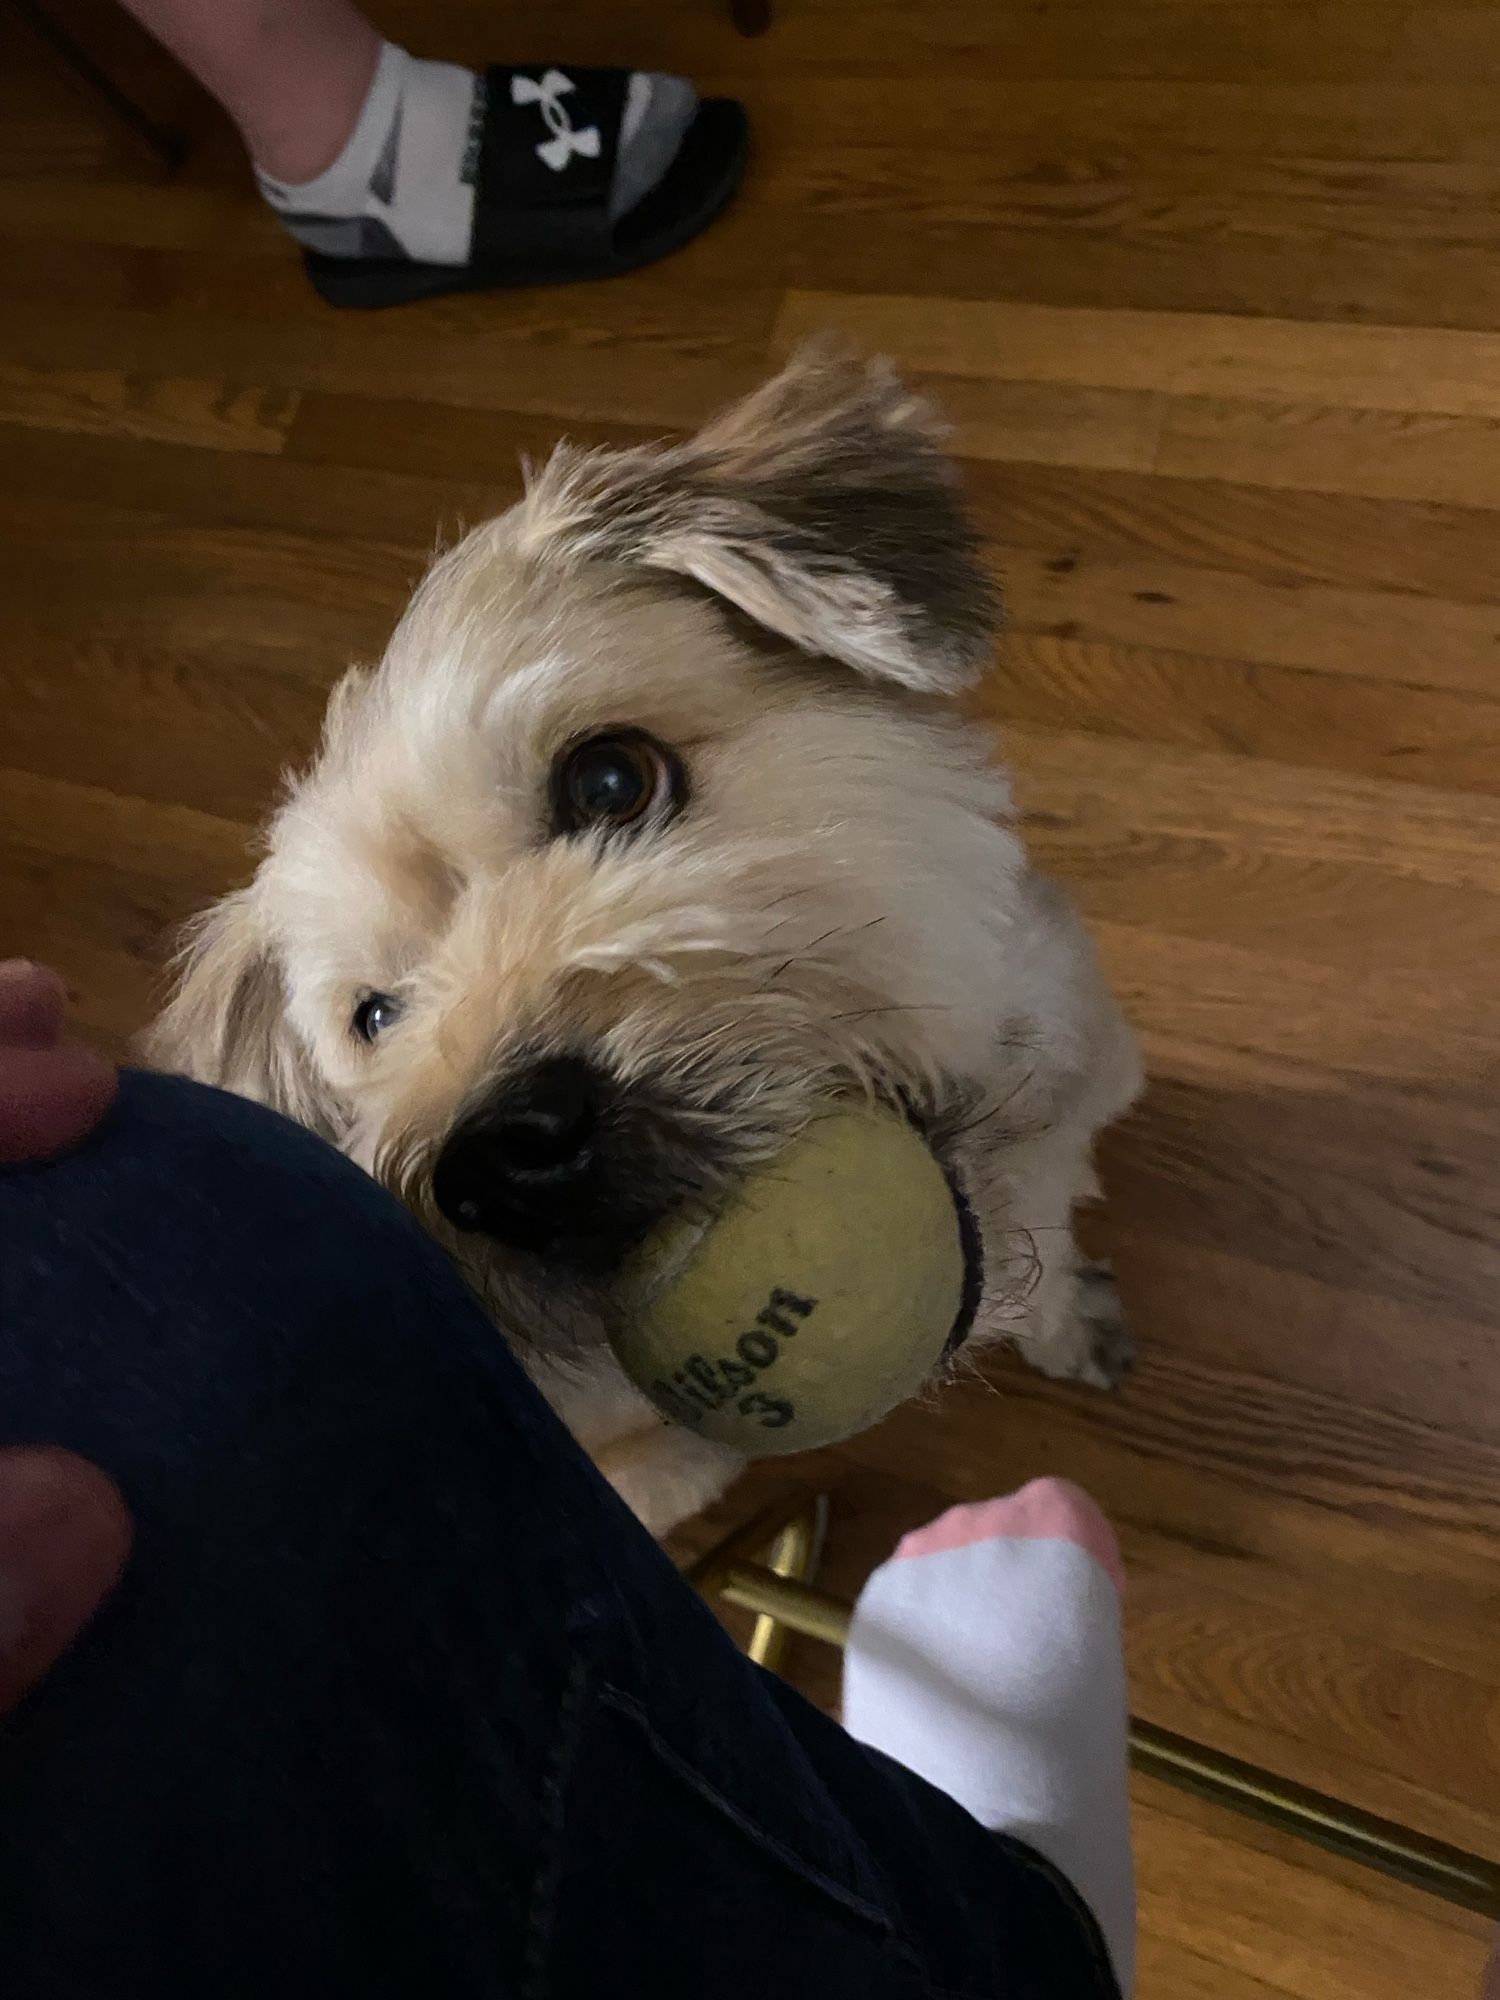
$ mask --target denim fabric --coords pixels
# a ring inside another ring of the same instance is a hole
[[[63,1444],[110,1471],[133,1509],[138,1540],[123,1587],[38,1689],[0,1724],[0,1991],[10,2000],[615,2000],[949,1996],[1108,2000],[1116,1992],[1096,1930],[1071,1889],[1034,1853],[987,1833],[947,1798],[869,1749],[744,1659],[563,1430],[439,1252],[384,1192],[316,1139],[256,1106],[173,1079],[128,1075],[116,1110],[85,1148],[64,1160],[0,1172],[0,1443]]]

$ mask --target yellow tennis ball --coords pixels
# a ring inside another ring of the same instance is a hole
[[[845,1438],[874,1423],[920,1386],[947,1349],[966,1333],[979,1290],[978,1234],[925,1140],[903,1116],[862,1106],[840,1107],[814,1120],[786,1150],[748,1177],[717,1213],[705,1219],[676,1218],[649,1237],[623,1276],[612,1343],[625,1371],[667,1417],[753,1457],[791,1453]]]

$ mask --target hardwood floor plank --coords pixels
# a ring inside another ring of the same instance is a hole
[[[114,369],[54,370],[0,362],[0,421],[44,429],[162,442],[216,450],[274,453],[281,449],[297,400],[293,393],[184,377],[148,378]]]
[[[1060,309],[1021,303],[791,292],[775,324],[774,341],[783,350],[829,326],[865,348],[890,354],[906,370],[989,381],[1062,382],[1080,388],[1157,391],[1172,395],[1500,419],[1500,335],[1396,326],[1338,325],[1220,315]]]
[[[1239,483],[1484,507],[1500,505],[1500,425],[1487,420],[1260,404],[1119,390],[1070,390],[1064,385],[954,380],[942,398],[956,422],[960,452],[972,457],[1142,471],[1194,478],[1224,475]],[[401,398],[551,416],[561,431],[570,421],[621,423],[656,431],[684,428],[763,373],[761,342],[694,354],[673,351],[669,370],[660,338],[623,339],[611,365],[614,404],[590,383],[589,355],[545,346],[528,351],[524,375],[501,370],[493,339],[453,344],[441,369],[413,345],[392,344],[383,358],[374,342],[343,357],[339,339],[298,327],[273,344],[262,328],[212,318],[161,328],[150,313],[103,309],[71,317],[61,335],[22,307],[0,325],[0,357],[31,371],[49,349],[80,373],[111,365],[101,357],[115,354],[128,374],[153,347],[165,350],[159,365],[168,375],[210,341],[221,356],[226,380],[268,380],[273,389],[371,393],[378,378]]]
[[[1076,1386],[1056,1388],[1019,1364],[988,1372],[1001,1383],[1008,1419],[1019,1427],[1044,1412],[1075,1433],[1087,1427],[1102,1439],[1101,1453],[1176,1463],[1245,1488],[1265,1484],[1286,1500],[1329,1509],[1368,1525],[1423,1533],[1434,1546],[1446,1542],[1473,1573],[1500,1585],[1494,1550],[1495,1521],[1500,1515],[1500,1455],[1490,1442],[1356,1402],[1156,1349],[1143,1341],[1138,1374],[1124,1395],[1090,1398]],[[987,1399],[975,1396],[962,1408],[956,1395],[941,1419],[956,1447],[964,1429]],[[1128,1210],[1134,1209],[1122,1162],[1111,1158],[1111,1187]],[[983,1437],[975,1426],[975,1479],[982,1477]],[[1253,1262],[1263,1246],[1242,1238],[1236,1248]],[[1342,1275],[1331,1265],[1322,1272],[1330,1282]],[[1162,1217],[1156,1228],[1169,1231],[1173,1217]],[[896,1434],[910,1442],[899,1420]]]
[[[1146,1109],[1104,1147],[1122,1215],[1147,1216],[1162,1233],[1210,1248],[1236,1249],[1274,1269],[1312,1275],[1435,1311],[1487,1320],[1500,1278],[1500,1200],[1492,1172],[1494,1103],[1482,1101],[1464,1131],[1451,1098],[1431,1107],[1409,1096],[1364,1094],[1355,1101],[1327,1089],[1308,1089],[1306,1076],[1288,1077],[1281,1088],[1211,1085],[1194,1076],[1157,1075]]]
[[[624,313],[614,289],[594,327],[545,302],[556,294],[518,293],[450,301],[450,325],[439,343],[425,321],[405,316],[326,316],[286,322],[210,312],[183,314],[103,307],[60,317],[36,306],[9,309],[0,325],[0,357],[25,365],[189,372],[205,351],[213,352],[224,379],[262,382],[270,387],[416,399],[484,410],[515,410],[553,417],[561,430],[571,420],[624,422],[668,429],[693,423],[764,374],[765,339],[775,302],[768,293],[760,307],[738,300],[733,309],[694,290]]]
[[[1101,853],[1150,838],[1229,842],[1296,865],[1333,864],[1493,895],[1500,887],[1500,808],[1487,798],[1412,785],[1393,793],[1378,781],[1299,769],[1258,757],[1123,743],[1083,733],[1011,728],[1008,753],[1037,832],[1057,849],[1071,835],[1094,841]]]
[[[1483,1402],[1494,1393],[1500,1361],[1485,1319],[1463,1320],[1452,1307],[1439,1311],[1337,1279],[1333,1273],[1295,1272],[1270,1266],[1239,1248],[1214,1248],[1161,1235],[1146,1218],[1119,1215],[1106,1222],[1110,1247],[1126,1289],[1145,1311],[1139,1330],[1142,1345],[1190,1357],[1199,1365],[1265,1381],[1286,1379],[1318,1397],[1402,1413],[1441,1433],[1449,1428],[1468,1437],[1484,1430]],[[1457,1648],[1446,1642],[1439,1656],[1447,1664],[1500,1683],[1500,1656],[1467,1639]],[[1375,1619],[1357,1621],[1365,1636],[1379,1636],[1378,1609]]]
[[[149,802],[189,808],[248,825],[258,824],[277,795],[284,769],[309,757],[318,740],[329,688],[344,662],[328,657],[322,673],[309,671],[309,662],[279,646],[267,648],[229,638],[172,647],[149,635],[109,640],[94,629],[38,631],[12,625],[0,657],[0,711],[6,716],[5,753],[32,776],[111,790]],[[89,716],[90,728],[80,733],[78,716]]]
[[[694,288],[709,296],[743,288],[747,268],[765,285],[850,294],[881,293],[894,269],[910,292],[929,297],[1008,300],[1051,307],[1226,314],[1492,331],[1500,298],[1490,222],[1500,205],[1500,167],[1423,162],[1276,161],[1268,191],[1259,157],[1227,163],[1235,183],[1213,193],[1162,178],[1161,153],[1046,156],[1026,148],[1004,155],[891,149],[882,157],[858,145],[784,154],[765,162],[768,186],[760,209],[734,214],[689,254]],[[81,304],[136,304],[315,323],[321,313],[285,243],[271,233],[247,189],[234,226],[173,224],[151,207],[101,215],[88,203],[8,199],[0,182],[0,238],[6,241],[8,290],[17,302],[73,297]],[[436,302],[423,315],[438,324],[465,322],[463,302]],[[1386,184],[1399,171],[1412,186],[1398,201]],[[610,286],[612,303],[637,280]]]
[[[1159,1783],[1138,1779],[1134,1791],[1139,1837],[1143,1935],[1142,1980],[1153,1965],[1169,1969],[1173,2000],[1194,1990],[1181,1985],[1175,1946],[1203,1955],[1233,1978],[1261,1979],[1293,2000],[1393,2000],[1426,1987],[1454,1996],[1475,1994],[1487,1951],[1482,1919],[1452,1919],[1438,1903],[1335,1865],[1312,1875],[1299,1866],[1296,1849],[1267,1835],[1251,1839],[1212,1808],[1181,1799]],[[1226,1919],[1209,1942],[1191,1920],[1200,1888],[1226,1909]],[[1211,1989],[1225,2000],[1238,1989],[1228,1983]]]
[[[1258,229],[1255,216],[1233,205],[1209,215],[1156,198],[1149,174],[1129,179],[1121,221],[1080,211],[1061,219],[1048,212],[997,223],[983,214],[931,220],[924,210],[881,214],[878,232],[837,193],[788,198],[776,218],[706,246],[694,269],[705,282],[749,261],[787,288],[880,294],[895,267],[907,292],[946,298],[996,298],[1063,307],[1242,315],[1492,331],[1500,297],[1493,247],[1443,243],[1443,224],[1431,223],[1421,246],[1396,250],[1373,233],[1348,236],[1314,212],[1276,212]],[[1482,191],[1493,170],[1476,166],[1472,216],[1485,216]],[[1073,171],[1069,158],[1052,165],[1049,148],[1039,171],[1063,177]],[[1421,218],[1415,214],[1408,236],[1420,238]]]
[[[1268,758],[1378,779],[1492,794],[1500,790],[1500,700],[1392,682],[1368,684],[1347,676],[1012,629],[1002,640],[996,671],[986,683],[985,708],[996,720],[1003,744],[1008,721],[1036,728],[1079,729],[1193,749],[1242,751],[1252,743]]]
[[[425,561],[359,542],[172,521],[139,523],[129,530],[84,521],[74,536],[59,539],[42,523],[39,532],[9,534],[0,548],[0,583],[18,625],[56,634],[79,630],[78,605],[87,600],[90,637],[184,646],[242,643],[249,634],[260,648],[278,647],[326,683],[328,662],[378,651]]]
[[[1093,81],[1170,79],[1182,83],[1364,82],[1378,87],[1394,79],[1445,85],[1457,74],[1500,78],[1500,53],[1492,11],[1481,6],[1348,5],[1346,0],[1303,7],[1293,21],[1285,1],[1236,7],[1230,34],[1223,0],[1150,0],[1101,13],[1066,4],[1040,14],[1026,5],[973,6],[970,0],[939,0],[916,16],[896,0],[880,0],[861,14],[862,35],[852,41],[846,14],[826,4],[809,4],[776,20],[774,47],[752,44],[734,50],[760,74],[928,74],[978,62],[1008,79]],[[723,24],[710,10],[688,10],[664,23],[638,3],[611,11],[610,59],[639,60],[643,43],[694,72],[725,58]],[[548,28],[554,61],[600,61],[598,22],[586,17]],[[464,8],[456,30],[481,54],[487,26],[482,9]]]
[[[1200,1578],[1188,1592],[1175,1572],[1154,1573],[1138,1563],[1132,1587],[1130,1642],[1138,1670],[1133,1693],[1137,1711],[1199,1741],[1230,1716],[1242,1744],[1267,1731],[1280,1739],[1274,1748],[1262,1734],[1260,1754],[1266,1765],[1306,1768],[1312,1754],[1336,1760],[1341,1773],[1361,1766],[1364,1799],[1379,1798],[1399,1823],[1439,1825],[1472,1847],[1493,1848],[1492,1806],[1495,1770],[1472,1749],[1491,1735],[1500,1716],[1500,1689],[1458,1672],[1437,1669],[1363,1635],[1310,1635],[1302,1612],[1274,1616],[1251,1599],[1209,1590]]]
[[[0,237],[23,242],[98,244],[191,251],[276,251],[279,260],[286,254],[277,228],[243,182],[231,189],[114,176],[90,185],[87,200],[81,201],[76,184],[49,173],[0,175]]]
[[[166,992],[165,969],[181,926],[211,891],[205,877],[202,888],[114,868],[99,859],[66,860],[8,838],[0,841],[0,878],[4,883],[4,936],[6,944],[60,970],[66,979],[77,1027],[115,1060],[132,1060],[135,1039],[160,1005]]]
[[[344,393],[313,392],[301,395],[286,445],[290,457],[307,463],[350,467],[420,469],[426,479],[473,481],[492,479],[505,487],[508,499],[519,492],[519,462],[521,458],[545,459],[560,438],[555,416],[503,409],[485,412],[414,399],[374,398]],[[626,447],[650,442],[662,436],[663,426],[584,417],[567,425],[567,437],[577,445]]]
[[[0,427],[0,451],[13,476],[0,490],[0,524],[7,538],[73,532],[93,540],[131,526],[212,523],[219,531],[250,530],[383,546],[403,573],[467,520],[483,519],[516,498],[520,489],[519,455],[532,423],[556,430],[554,420],[514,417],[513,439],[494,459],[492,478],[428,477],[421,462],[385,473],[373,466],[301,462],[293,456],[209,456],[188,448]],[[489,470],[492,457],[487,443],[478,463]],[[475,427],[488,438],[487,419],[475,416]]]
[[[185,882],[200,893],[211,892],[224,873],[243,871],[251,828],[189,807],[136,799],[113,790],[42,777],[13,768],[0,768],[0,837],[55,861],[86,863],[96,856],[108,855],[111,867],[170,885]]]
[[[1397,873],[1321,861],[1283,860],[1241,845],[1136,835],[1116,846],[1070,828],[1060,839],[1051,827],[1039,826],[1032,843],[1039,858],[1069,884],[1089,918],[1136,926],[1149,922],[1160,934],[1220,944],[1251,946],[1341,972],[1354,990],[1386,973],[1445,977],[1461,990],[1479,977],[1497,943],[1500,900],[1471,891],[1438,889]]]
[[[1383,966],[1378,978],[1359,982],[1359,1007],[1352,1007],[1348,966],[1269,952],[1260,940],[1248,945],[1153,930],[1097,915],[1090,925],[1107,969],[1134,1024],[1173,1073],[1253,1077],[1267,1061],[1292,1072],[1301,1066],[1324,1077],[1327,1088],[1353,1088],[1367,1078],[1418,1090],[1430,1098],[1491,1092],[1500,1065],[1500,1028],[1487,976],[1455,981],[1449,968]]]
[[[0,522],[26,527],[43,503],[56,503],[58,520],[89,521],[99,508],[113,508],[121,521],[133,513],[381,542],[415,561],[444,533],[503,508],[520,492],[519,457],[543,454],[563,430],[582,442],[635,441],[669,428],[510,411],[468,411],[411,399],[366,399],[303,393],[282,457],[211,458],[191,449],[0,427],[0,447],[12,476],[0,492]],[[1031,548],[1047,563],[1184,564],[1285,586],[1304,579],[1341,589],[1412,593],[1468,604],[1500,602],[1492,510],[1322,494],[1013,461],[970,459],[964,469],[967,496],[998,555],[1002,577],[1011,547]],[[1391,606],[1397,619],[1420,617],[1420,606]],[[1258,620],[1235,643],[1248,649],[1258,633]]]
[[[1484,162],[1393,155],[1369,161],[1269,152],[1217,158],[1207,174],[1200,155],[1168,148],[1037,148],[1000,129],[982,155],[934,145],[916,154],[873,137],[841,145],[818,133],[767,161],[761,196],[774,210],[808,209],[827,219],[877,215],[900,231],[920,224],[933,231],[981,223],[998,232],[1030,230],[1040,243],[1069,231],[1080,250],[1105,244],[1216,247],[1232,259],[1255,246],[1323,250],[1332,257],[1378,246],[1403,260],[1381,289],[1397,304],[1396,325],[1437,325],[1414,315],[1410,259],[1424,267],[1436,240],[1447,253],[1468,258],[1488,248],[1500,169]],[[1013,292],[1011,274],[987,271],[985,288],[958,294],[974,302],[1046,304],[1046,287]],[[800,289],[829,299],[831,311],[863,312],[826,273]],[[887,262],[919,296],[931,291],[926,271]],[[1305,326],[1322,293],[1316,292],[1287,317]],[[1246,300],[1246,313],[1271,313],[1268,302]],[[1099,303],[1125,308],[1129,294]],[[865,290],[895,298],[878,282]]]
[[[973,459],[1016,460],[1108,470],[1155,471],[1170,477],[1227,477],[1235,483],[1482,508],[1500,507],[1500,421],[1299,404],[1276,404],[1020,381],[922,376],[913,379],[932,390],[954,423],[959,454]],[[560,387],[548,391],[549,405],[560,414],[594,415],[581,401]],[[658,405],[660,420],[670,425],[686,422],[679,405],[675,416]],[[626,406],[634,422],[651,422],[642,405]],[[321,371],[311,367],[296,372],[305,381]]]
[[[1242,661],[1394,683],[1413,699],[1419,689],[1463,690],[1489,700],[1500,694],[1500,604],[1457,602],[1384,590],[1340,589],[1303,581],[1248,579],[1231,571],[1166,563],[1048,556],[1028,548],[996,548],[992,565],[1001,580],[1012,630],[1056,640],[1237,657]]]
[[[983,460],[1026,461],[1120,471],[1149,471],[1155,466],[1167,412],[1167,400],[1150,391],[1098,389],[1021,381],[954,381],[944,383],[940,393],[946,419],[954,423],[956,448],[966,457]],[[938,386],[914,375],[919,386]]]
[[[1033,547],[1053,562],[1089,556],[1105,561],[1162,560],[1221,569],[1271,582],[1315,581],[1343,588],[1401,591],[1471,603],[1500,601],[1500,565],[1496,561],[1493,510],[1231,484],[1219,479],[1167,478],[1080,468],[969,461],[965,467],[965,489],[990,540]]]
[[[952,73],[932,79],[842,74],[798,81],[797,88],[768,91],[752,70],[730,60],[695,79],[705,93],[742,96],[754,103],[763,144],[773,152],[798,144],[807,121],[815,121],[818,143],[859,145],[874,132],[885,146],[916,150],[931,146],[985,152],[996,131],[1030,147],[1166,148],[1210,159],[1219,155],[1317,156],[1350,161],[1402,159],[1494,162],[1500,158],[1500,136],[1493,128],[1490,85],[1466,80],[1408,84],[1394,76],[1378,84],[1343,82],[1217,83],[1184,90],[1174,81],[1017,81],[957,62]]]
[[[1257,484],[1491,508],[1500,500],[1500,424],[1491,420],[1290,405],[1280,407],[1184,398],[1168,405],[1153,468],[1169,475],[1211,475]]]

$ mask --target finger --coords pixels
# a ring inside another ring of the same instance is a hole
[[[0,1044],[14,1047],[51,1048],[61,1036],[65,1005],[65,990],[59,977],[51,970],[23,959],[0,961]]]
[[[98,1467],[61,1449],[30,1447],[0,1451],[0,1713],[9,1708],[43,1675],[90,1620],[124,1571],[133,1535],[129,1513],[115,1484]]]
[[[0,1047],[0,1165],[47,1158],[79,1143],[101,1120],[117,1094],[118,1072],[93,1050],[71,1043],[48,1049]]]

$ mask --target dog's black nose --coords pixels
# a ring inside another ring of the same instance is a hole
[[[485,1233],[498,1241],[546,1254],[558,1237],[573,1237],[588,1229],[589,1213],[604,1189],[596,1140],[610,1093],[609,1080],[580,1057],[550,1057],[507,1079],[498,1091],[454,1128],[440,1153],[433,1175],[433,1196],[442,1214],[459,1229]]]

